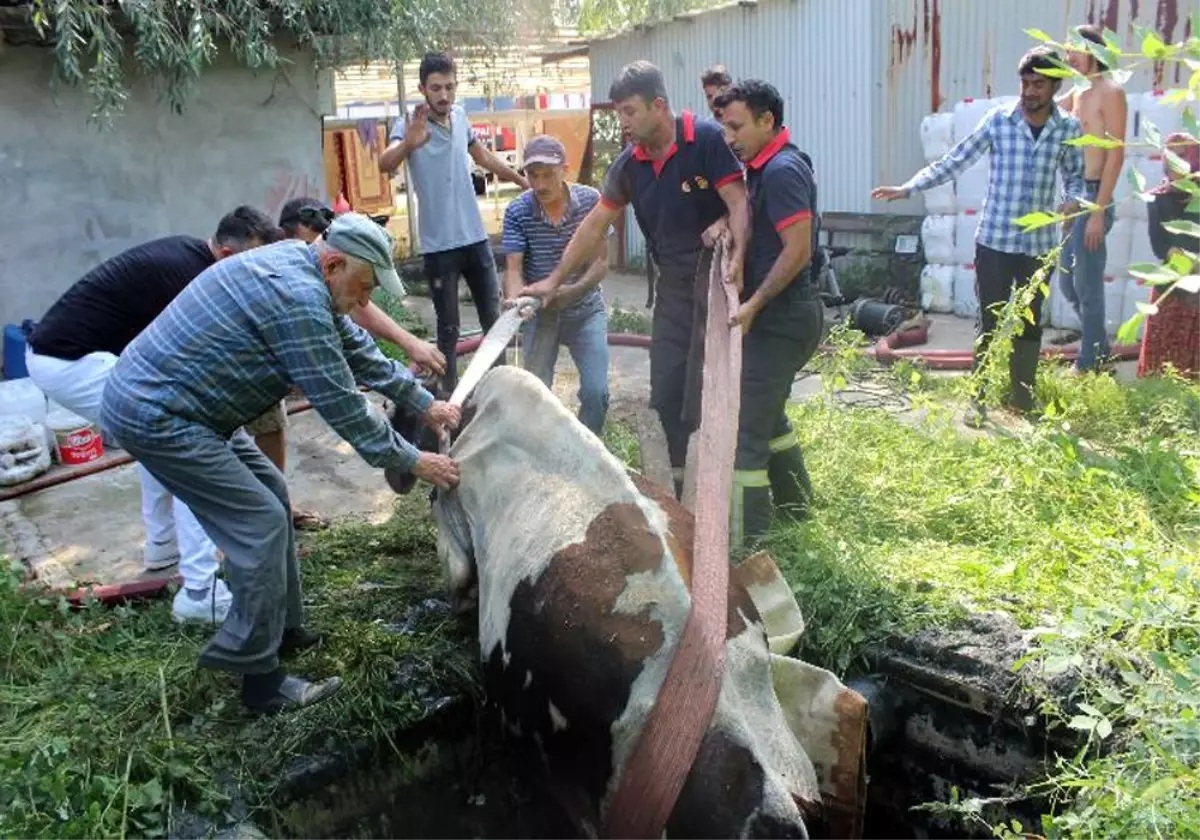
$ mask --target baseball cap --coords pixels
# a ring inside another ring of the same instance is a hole
[[[532,164],[565,165],[566,161],[565,149],[559,140],[551,136],[542,134],[534,137],[525,146],[523,165],[528,166]]]
[[[319,199],[311,198],[293,199],[286,204],[281,211],[279,222],[280,227],[302,224],[318,232],[324,231],[335,216],[335,211]]]
[[[406,295],[406,291],[395,269],[393,259],[393,241],[389,232],[369,217],[355,212],[346,212],[335,217],[323,235],[330,246],[338,251],[366,262],[372,267],[377,283],[392,295],[401,298]]]

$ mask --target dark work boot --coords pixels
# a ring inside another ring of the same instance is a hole
[[[792,522],[800,522],[806,518],[813,498],[813,489],[805,465],[801,449],[798,443],[794,443],[785,449],[772,453],[769,463],[768,472],[775,509],[780,518]]]
[[[1036,341],[1018,338],[1014,339],[1010,361],[1010,372],[1011,386],[1009,402],[1011,407],[1022,413],[1031,413],[1035,408],[1034,395],[1035,391],[1036,373],[1040,351],[1040,341]]]
[[[283,635],[278,654],[282,658],[287,658],[309,648],[320,645],[323,638],[320,634],[301,627],[285,629]]]
[[[752,552],[766,535],[771,522],[772,512],[769,478],[765,470],[745,471],[735,471],[730,510],[730,548],[731,560],[738,560]]]

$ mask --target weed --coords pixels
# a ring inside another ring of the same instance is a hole
[[[374,296],[374,302],[399,325],[418,338],[428,340],[431,334],[428,326],[420,313],[404,305],[403,301],[399,300],[383,289],[378,289]],[[377,344],[384,355],[407,364],[411,361],[399,347],[385,340],[378,340]]]
[[[621,306],[620,301],[615,301],[608,316],[608,331],[614,333],[625,333],[641,335],[649,335],[651,331],[651,320],[649,315],[637,309],[628,309]]]

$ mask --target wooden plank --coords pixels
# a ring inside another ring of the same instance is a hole
[[[738,305],[733,289],[725,281],[723,243],[716,250],[709,279],[701,423],[699,432],[697,494],[691,589],[691,609],[667,673],[638,742],[627,763],[606,815],[606,837],[660,838],[709,726],[719,694],[724,671],[729,568],[729,515],[740,401],[741,329],[729,327],[729,320]]]

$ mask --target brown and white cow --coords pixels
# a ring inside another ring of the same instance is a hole
[[[477,600],[479,639],[487,694],[511,734],[534,746],[556,794],[586,836],[602,832],[607,806],[658,693],[689,611],[693,516],[674,499],[624,467],[535,376],[512,366],[489,371],[474,393],[450,452],[460,465],[461,483],[455,490],[433,495],[439,549],[457,605]],[[758,555],[730,572],[725,674],[713,718],[666,827],[667,837],[805,837],[815,827],[838,836],[859,833],[866,704],[828,673],[781,654],[795,645],[804,627],[794,597],[768,555]]]

